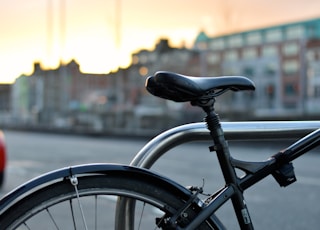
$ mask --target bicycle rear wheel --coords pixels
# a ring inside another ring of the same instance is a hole
[[[59,229],[63,230],[70,229],[159,229],[157,228],[170,229],[164,224],[166,220],[175,214],[185,203],[189,198],[185,192],[178,193],[174,193],[157,182],[151,181],[147,178],[143,179],[132,176],[124,176],[121,174],[109,175],[86,175],[75,178],[65,178],[64,180],[51,184],[33,192],[14,204],[0,216],[0,223],[1,229]],[[117,210],[117,199],[134,200],[135,209],[134,220],[130,222],[130,226],[122,225],[125,216],[115,218]],[[188,217],[178,223],[178,225],[183,226],[188,222],[187,218],[191,218],[200,210],[195,207],[189,210]],[[209,223],[204,223],[200,229],[212,229]]]

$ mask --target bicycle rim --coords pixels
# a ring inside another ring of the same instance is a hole
[[[51,185],[34,192],[16,204],[1,217],[1,228],[8,229],[25,229],[29,230],[38,229],[57,229],[61,230],[78,229],[158,229],[156,222],[160,223],[170,216],[183,205],[184,201],[171,193],[164,188],[159,187],[145,181],[116,177],[107,177],[98,175],[93,176],[79,177],[76,186],[68,180],[65,180]],[[123,223],[125,216],[122,217],[116,214],[117,210],[117,202],[121,197],[127,200],[134,200],[135,211],[129,223],[125,226]],[[114,216],[118,216],[116,222]]]

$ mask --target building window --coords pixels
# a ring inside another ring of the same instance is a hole
[[[247,40],[247,44],[250,45],[254,45],[261,44],[262,42],[262,37],[260,32],[252,32],[248,34],[246,38]]]
[[[150,54],[148,60],[149,58],[149,62],[156,62],[157,60],[157,55],[154,53],[152,53]]]
[[[302,25],[294,25],[296,26],[291,26],[286,29],[286,38],[289,39],[296,39],[303,38],[304,34],[304,29]]]
[[[269,63],[265,66],[264,70],[264,74],[267,76],[275,76],[277,71],[277,67],[276,63],[271,63],[273,62]]]
[[[242,53],[242,58],[247,59],[253,59],[257,57],[258,56],[257,51],[257,49],[255,48],[246,48],[248,49],[244,49]]]
[[[262,56],[269,57],[278,56],[278,51],[276,46],[272,45],[267,45],[269,46],[264,46],[262,49]]]
[[[282,40],[283,39],[282,34],[282,33],[281,29],[271,29],[267,31],[266,34],[266,41],[269,42],[277,42]]]
[[[233,35],[235,36],[230,36],[228,39],[228,44],[230,48],[237,47],[241,47],[243,44],[243,40],[241,35]]]
[[[222,75],[228,75],[232,76],[235,75],[235,76],[239,75],[240,70],[238,69],[240,68],[235,67],[232,65],[228,66],[226,66],[223,71]]]
[[[314,89],[314,95],[313,93],[314,98],[320,98],[320,86],[318,85],[319,86],[315,86]]]
[[[168,55],[164,54],[160,56],[160,59],[163,64],[166,64],[170,62],[171,60],[171,59]]]
[[[147,55],[140,55],[139,58],[139,63],[144,64],[146,64],[148,60],[148,59]]]
[[[135,54],[132,58],[132,64],[138,64],[139,62],[139,57],[136,55]]]
[[[320,62],[318,61],[311,64],[312,68],[314,80],[319,84],[320,82]]]
[[[306,57],[308,61],[313,61],[317,58],[315,58],[316,56],[316,52],[313,50],[308,50],[306,54]]]
[[[308,82],[307,93],[308,97],[313,98],[320,98],[320,63],[318,62],[312,62],[309,67],[307,73],[308,80],[306,81]]]
[[[229,51],[226,51],[224,54],[224,60],[227,61],[233,61],[238,60],[238,55],[237,51],[233,50]]]
[[[208,63],[211,64],[215,64],[220,62],[220,55],[217,53],[209,53],[207,57]]]
[[[275,86],[272,84],[270,84],[266,86],[265,89],[266,94],[268,99],[270,100],[274,99],[275,95]]]
[[[249,66],[245,67],[244,67],[243,71],[243,75],[247,77],[253,77],[255,73],[254,70],[254,68]]]
[[[284,85],[285,89],[285,92],[284,92],[286,96],[296,96],[298,93],[297,85],[294,83],[288,83]]]
[[[314,25],[310,25],[306,28],[306,32],[308,32],[308,37],[311,39],[313,39],[317,37],[316,34],[316,29]]]
[[[215,50],[221,50],[225,48],[225,42],[223,38],[217,38],[219,39],[214,39],[210,41],[209,46],[210,49]]]
[[[297,60],[287,60],[283,62],[283,72],[288,75],[292,75],[297,73],[299,68],[299,64]]]
[[[289,42],[291,43],[286,43],[282,48],[282,52],[284,55],[285,56],[294,56],[298,54],[299,50],[299,46],[298,44],[294,42]]]

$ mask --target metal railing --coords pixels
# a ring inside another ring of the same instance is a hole
[[[304,121],[294,122],[289,121],[285,122],[222,122],[222,126],[227,140],[246,140],[285,139],[300,138],[319,128],[320,126],[320,121]],[[130,165],[145,168],[149,168],[165,153],[176,146],[185,143],[195,141],[207,141],[212,140],[205,123],[194,123],[180,126],[169,130],[157,136],[145,145],[135,156]],[[117,226],[132,226],[135,209],[135,202],[130,199],[124,199],[117,203],[118,213],[117,211],[116,222]]]
[[[268,122],[262,121],[257,122],[222,122],[222,126],[227,140],[244,140],[289,139],[300,138],[317,129],[320,128],[320,121],[272,121]],[[207,141],[211,140],[210,134],[204,122],[195,123],[179,126],[169,130],[157,136],[145,145],[135,156],[129,165],[145,168],[149,168],[164,154],[169,150],[180,144],[195,141]]]

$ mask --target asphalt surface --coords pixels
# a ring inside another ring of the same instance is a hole
[[[12,131],[4,130],[8,153],[8,161],[5,184],[1,191],[1,196],[19,185],[43,173],[63,167],[77,164],[103,162],[128,164],[137,152],[147,143],[148,139],[82,136],[66,135]],[[319,229],[320,223],[320,150],[319,148],[294,161],[295,170],[298,181],[286,188],[281,188],[272,177],[268,177],[245,192],[246,199],[253,223],[257,229]],[[192,143],[174,148],[156,163],[152,169],[179,182],[184,185],[204,185],[205,192],[210,193],[224,185],[215,154],[208,151],[208,143]],[[231,150],[234,157],[254,161],[263,160],[285,147],[290,142],[241,142],[230,142]],[[233,222],[235,218],[231,210],[231,206],[228,202],[218,214],[230,229],[235,229]]]

